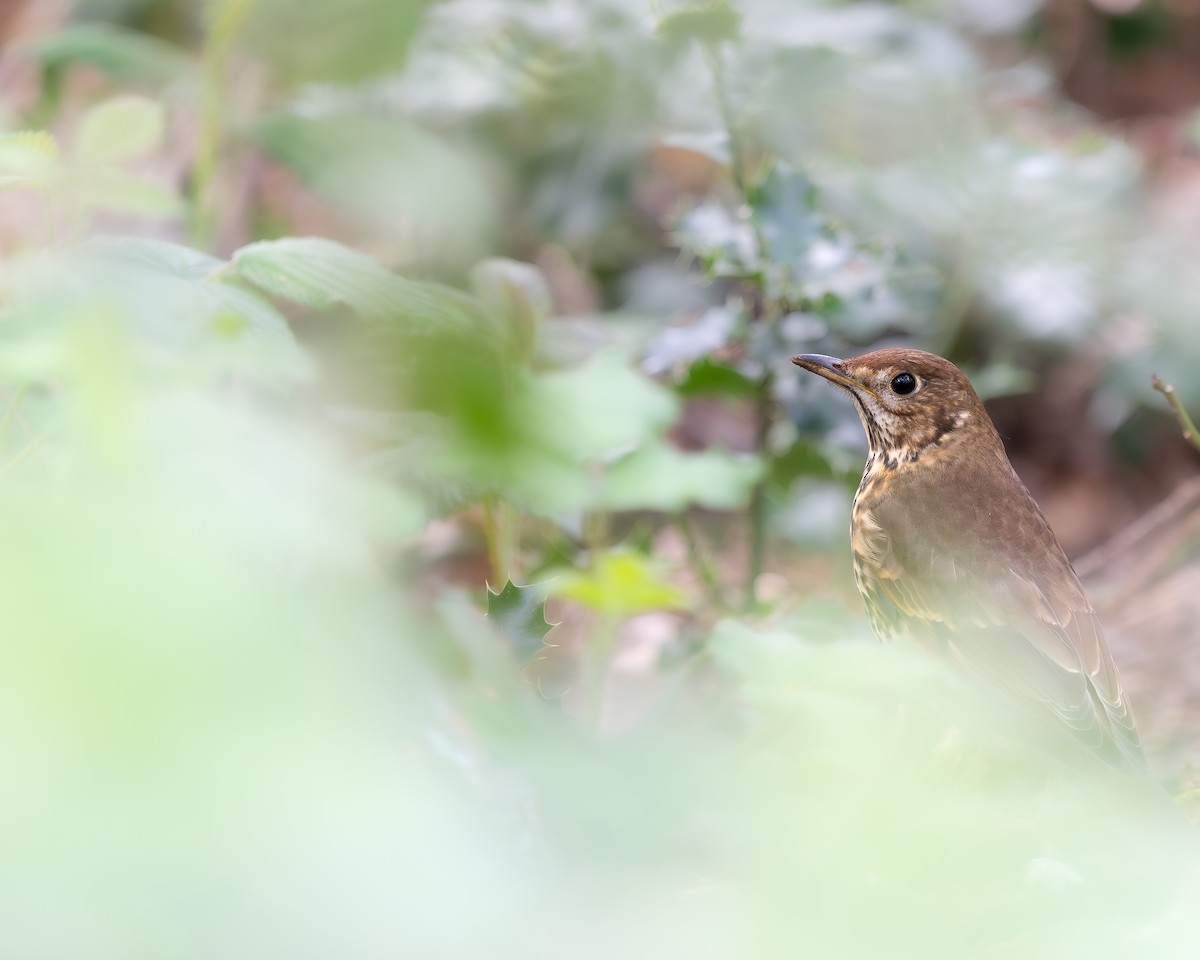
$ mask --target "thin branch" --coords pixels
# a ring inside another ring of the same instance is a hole
[[[729,92],[720,46],[713,44],[705,46],[705,57],[711,72],[718,107],[729,145],[731,175],[746,207],[751,208],[750,186],[745,169],[744,149]],[[767,535],[767,502],[765,480],[760,480],[753,488],[749,510],[749,547],[744,589],[746,608],[752,608],[756,600],[756,583],[763,569]],[[768,369],[758,383],[755,402],[756,436],[755,452],[765,457],[773,407],[771,374]],[[754,324],[782,313],[782,304],[767,298],[761,280],[758,285],[762,296],[750,319]],[[760,263],[765,265],[771,260],[770,248],[756,218],[752,214],[748,217]]]
[[[729,93],[728,84],[720,47],[716,44],[704,45],[704,56],[713,78],[713,85],[721,120],[727,136],[731,176],[744,204],[750,207],[750,187],[745,167],[745,152]],[[768,246],[756,219],[752,215],[748,221],[754,237],[757,255],[765,262],[768,258]]]
[[[1174,417],[1181,428],[1183,438],[1196,449],[1200,451],[1200,434],[1181,401],[1174,386],[1163,380],[1155,373],[1151,379],[1153,387],[1165,397]]]
[[[685,510],[676,516],[677,525],[686,542],[692,564],[704,585],[711,601],[719,607],[725,607],[725,602],[722,587],[711,562],[704,552],[690,515]]]
[[[745,604],[747,609],[752,609],[757,601],[756,591],[757,581],[763,570],[765,562],[767,531],[767,508],[766,477],[762,477],[754,486],[750,504],[750,527],[749,554],[745,580]],[[756,420],[755,437],[755,449],[760,456],[766,457],[769,434],[774,406],[772,398],[772,378],[768,369],[758,384],[755,415]]]

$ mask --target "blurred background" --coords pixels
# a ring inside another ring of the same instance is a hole
[[[923,0],[889,3],[772,0],[12,0],[0,6],[0,797],[0,954],[10,958],[614,956],[1195,957],[1200,870],[1194,821],[1200,793],[1200,456],[1151,378],[1160,375],[1185,410],[1200,410],[1200,4],[1189,0]],[[899,343],[943,353],[968,372],[1101,613],[1152,764],[1144,784],[1062,757],[906,644],[875,645],[853,584],[847,527],[867,445],[851,403],[788,362],[800,351],[844,356]]]

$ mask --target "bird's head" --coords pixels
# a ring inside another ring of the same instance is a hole
[[[964,374],[953,363],[931,353],[914,349],[887,348],[846,360],[815,354],[793,357],[793,363],[844,388],[853,398],[867,433],[872,453],[894,463],[914,462],[933,449],[947,450],[969,439],[986,444],[988,449],[1001,449],[999,438],[976,392]]]

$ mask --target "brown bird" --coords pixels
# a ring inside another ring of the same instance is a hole
[[[1130,709],[1094,610],[1049,524],[1008,460],[1001,439],[970,382],[955,365],[936,355],[914,349],[883,349],[847,361],[820,355],[797,355],[792,362],[845,389],[853,399],[868,436],[870,452],[853,506],[851,527],[855,577],[876,634],[883,640],[902,633],[946,656],[1041,719],[1064,726],[1078,741],[1113,765],[1132,772],[1144,770],[1144,761]]]

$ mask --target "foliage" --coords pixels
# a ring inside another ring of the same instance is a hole
[[[1140,229],[1139,170],[1129,150],[1064,111],[1018,67],[993,69],[956,16],[937,5],[811,4],[766,0],[659,4],[452,0],[438,4],[212,0],[196,18],[187,4],[100,3],[21,51],[40,86],[0,137],[0,200],[18,212],[0,275],[0,452],[5,690],[9,904],[0,927],[3,956],[239,955],[740,956],[1191,955],[1200,872],[1194,835],[1152,785],[1117,780],[1001,716],[919,651],[863,644],[864,625],[826,597],[768,594],[763,573],[788,544],[829,546],[862,462],[853,411],[792,375],[794,352],[846,353],[903,336],[973,363],[986,394],[1025,390],[1031,368],[1093,337],[1102,312],[1127,313],[1149,334],[1115,357],[1101,397],[1120,418],[1148,399],[1147,367],[1184,371],[1194,353],[1190,244]],[[736,430],[694,434],[699,409],[726,413]],[[1030,96],[1040,97],[1045,130],[1025,116]],[[1186,403],[1195,378],[1173,376]]]

